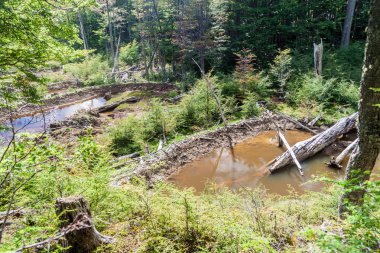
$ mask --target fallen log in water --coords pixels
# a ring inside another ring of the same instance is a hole
[[[337,158],[333,157],[332,158],[328,164],[327,164],[329,167],[341,169],[342,167],[342,165],[341,164],[344,158],[349,155],[350,152],[356,147],[358,143],[358,139],[357,139],[354,141],[341,152]]]
[[[316,154],[323,149],[328,146],[332,144],[337,138],[353,129],[355,126],[356,120],[358,116],[358,113],[356,113],[340,120],[334,125],[328,129],[304,141],[299,142],[292,147],[292,151],[293,151],[298,161],[302,161]],[[290,152],[286,150],[281,156],[277,157],[269,168],[270,173],[293,163],[293,159]]]
[[[114,110],[116,108],[120,105],[126,103],[134,103],[139,101],[139,98],[135,97],[131,97],[129,98],[128,98],[106,105],[100,107],[95,110],[97,113],[101,113]]]

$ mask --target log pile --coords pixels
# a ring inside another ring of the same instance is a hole
[[[358,113],[354,113],[354,114],[348,117],[344,118],[340,120],[334,125],[330,128],[304,141],[299,142],[291,148],[297,159],[297,160],[301,162],[306,159],[316,154],[322,150],[326,147],[332,144],[336,139],[352,130],[355,126],[358,115]],[[269,166],[268,171],[272,172],[289,165],[293,164],[295,162],[290,151],[288,150],[278,157],[273,161],[272,165]]]

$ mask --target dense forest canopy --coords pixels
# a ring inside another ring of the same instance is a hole
[[[228,71],[232,70],[235,60],[234,54],[246,48],[252,50],[258,58],[258,63],[265,66],[273,59],[278,49],[290,48],[301,53],[307,52],[312,49],[312,42],[319,42],[321,38],[331,48],[337,48],[340,44],[341,35],[346,12],[346,5],[344,0],[334,1],[327,0],[317,1],[291,1],[287,0],[271,1],[235,1],[221,0],[171,1],[164,0],[160,1],[99,1],[97,5],[90,8],[83,8],[80,12],[79,21],[83,30],[82,38],[85,42],[83,46],[90,49],[95,49],[99,52],[111,54],[117,46],[119,36],[121,45],[137,40],[141,50],[154,59],[161,62],[172,63],[179,69],[184,65],[191,65],[191,58],[195,57],[203,66],[203,60],[208,69],[215,68],[222,71]],[[353,41],[363,41],[368,18],[369,0],[358,1],[355,13],[351,34]],[[73,12],[72,22],[78,22],[77,14]]]
[[[2,0],[0,4],[0,252],[378,252],[380,248],[380,186],[380,135],[380,0]]]

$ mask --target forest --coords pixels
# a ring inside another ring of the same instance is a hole
[[[0,5],[0,252],[333,252],[380,252],[380,57],[380,0],[1,0]]]

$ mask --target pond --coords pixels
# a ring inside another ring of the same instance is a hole
[[[13,120],[13,124],[16,131],[23,132],[35,133],[39,133],[44,131],[45,127],[47,128],[51,123],[56,122],[62,121],[76,113],[81,110],[87,110],[99,107],[105,104],[106,100],[102,97],[94,98],[89,100],[66,106],[54,109],[43,114],[38,114],[30,116],[22,117]],[[6,142],[11,137],[12,133],[8,130],[3,130],[5,131],[0,131],[0,137],[3,142]],[[0,143],[1,146],[1,140]]]
[[[330,160],[330,156],[323,153],[323,152],[303,162],[302,165],[304,172],[304,176],[301,176],[295,165],[280,170],[270,175],[267,171],[265,165],[277,156],[281,154],[287,149],[278,147],[274,131],[267,131],[237,144],[233,149],[225,148],[215,150],[209,154],[182,167],[174,174],[168,180],[181,188],[193,187],[198,192],[204,191],[208,183],[214,183],[218,187],[228,187],[232,189],[237,189],[243,187],[255,188],[260,187],[265,188],[268,192],[283,195],[289,194],[289,190],[293,190],[299,193],[303,193],[307,190],[318,191],[323,187],[324,182],[311,182],[316,176],[324,176],[334,179],[344,178],[344,170],[340,170],[328,168],[324,163]],[[294,130],[290,130],[286,132],[286,138],[291,146],[310,137],[310,133]],[[378,161],[375,172],[379,172],[380,162]],[[348,159],[346,158],[343,165],[346,165]]]

